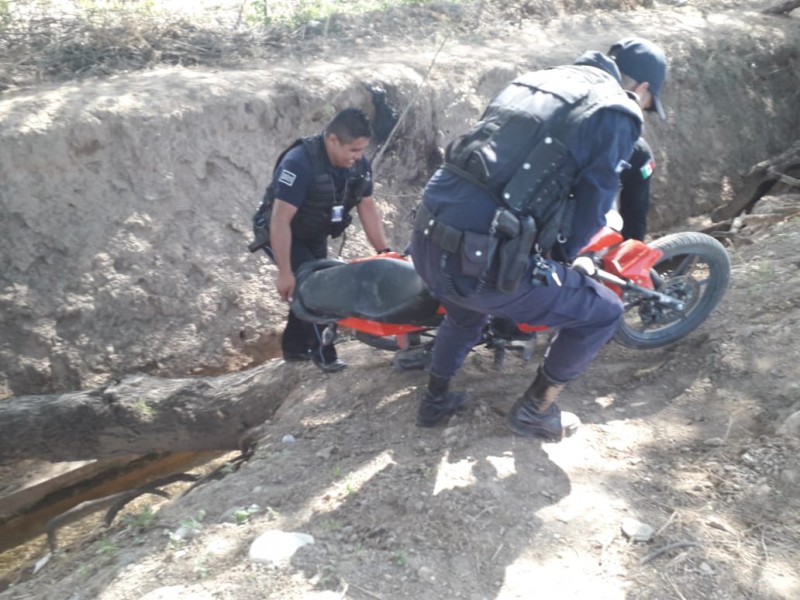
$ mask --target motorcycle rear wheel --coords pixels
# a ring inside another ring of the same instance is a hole
[[[623,296],[624,313],[615,337],[616,342],[627,347],[638,349],[650,349],[662,347],[682,339],[702,324],[716,307],[725,294],[730,278],[730,257],[721,243],[709,235],[699,232],[683,232],[668,235],[651,242],[650,246],[662,251],[663,255],[653,267],[654,289],[682,301],[684,307],[680,310],[652,299],[648,299],[633,291],[626,291]]]

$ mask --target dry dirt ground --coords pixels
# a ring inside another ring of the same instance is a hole
[[[473,351],[454,383],[472,394],[472,408],[442,429],[420,430],[413,423],[423,373],[393,371],[392,356],[347,340],[338,347],[351,368],[335,376],[323,376],[312,366],[285,366],[302,371],[304,384],[288,392],[281,410],[264,426],[255,455],[239,468],[172,501],[138,501],[108,528],[48,556],[42,540],[30,550],[30,563],[1,599],[258,599],[265,598],[442,599],[582,598],[602,599],[799,599],[800,593],[800,471],[796,457],[800,441],[798,368],[800,313],[800,218],[792,217],[749,231],[730,250],[733,266],[730,291],[710,320],[685,340],[669,348],[644,352],[608,345],[585,375],[564,392],[562,406],[578,413],[584,423],[578,435],[558,445],[514,438],[501,425],[505,413],[533,376],[546,340],[542,339],[530,364],[511,356],[499,373],[488,350]],[[268,531],[298,532],[314,538],[284,562],[274,566],[252,562],[247,555],[253,540]],[[630,518],[653,527],[650,541],[634,542],[622,529]]]
[[[795,218],[752,235],[753,244],[731,249],[734,280],[723,304],[701,329],[671,348],[644,352],[608,345],[585,376],[567,389],[561,405],[580,414],[584,423],[578,435],[557,445],[515,438],[502,427],[503,415],[531,378],[545,340],[530,363],[510,355],[502,372],[495,371],[490,351],[474,351],[455,383],[475,399],[471,409],[443,429],[419,430],[413,424],[418,391],[426,379],[420,372],[394,372],[391,353],[376,352],[354,341],[341,344],[341,354],[352,366],[342,375],[322,377],[313,366],[288,367],[304,370],[304,385],[290,393],[278,414],[266,425],[256,454],[236,472],[196,488],[183,498],[131,507],[110,529],[53,556],[36,576],[26,572],[20,583],[0,595],[2,599],[333,598],[575,598],[723,598],[792,599],[800,595],[800,475],[796,457],[800,442],[797,415],[800,405],[800,385],[797,380],[800,268],[800,219]],[[315,539],[278,567],[251,563],[247,551],[256,537],[270,530],[305,533]],[[621,528],[630,517],[650,525],[655,531],[649,542],[631,542]],[[43,542],[31,559],[46,556]]]

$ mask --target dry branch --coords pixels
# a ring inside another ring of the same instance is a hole
[[[742,191],[733,201],[713,211],[712,217],[718,221],[732,219],[744,212],[750,212],[760,198],[768,193],[778,182],[784,182],[791,185],[798,179],[789,175],[800,169],[800,141],[797,141],[785,152],[758,163],[750,168],[742,177],[741,187]]]
[[[162,379],[145,376],[129,376],[120,381],[94,390],[55,395],[14,397],[0,403],[0,460],[41,459],[54,462],[106,458],[125,455],[142,455],[156,452],[219,451],[240,449],[240,436],[271,417],[297,382],[300,367],[276,361],[246,372],[192,379]]]
[[[664,554],[673,550],[699,546],[696,542],[686,540],[669,544],[658,549],[652,552],[640,559],[640,564],[645,564]]]

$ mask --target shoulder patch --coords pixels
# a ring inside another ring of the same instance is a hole
[[[296,174],[286,169],[283,169],[280,174],[278,181],[290,187],[293,186],[296,179]]]
[[[644,163],[644,165],[639,169],[643,179],[647,179],[651,177],[655,170],[655,163],[653,159],[651,159]]]

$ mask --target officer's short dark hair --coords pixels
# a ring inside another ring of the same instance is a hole
[[[349,143],[358,138],[372,138],[371,126],[369,118],[363,110],[356,108],[348,108],[338,112],[325,128],[325,135],[334,134],[341,143],[345,144]]]

